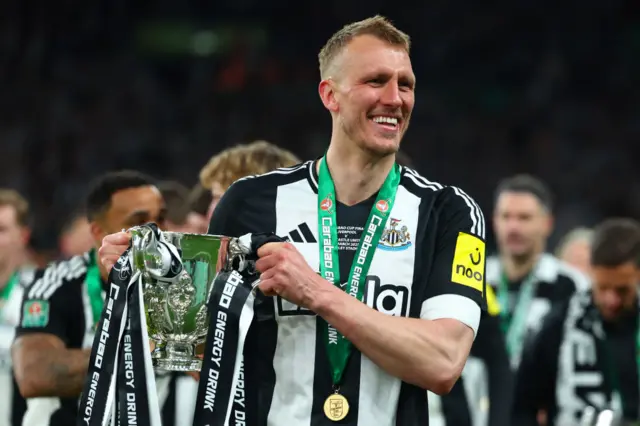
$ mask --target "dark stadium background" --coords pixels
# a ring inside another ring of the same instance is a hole
[[[297,2],[284,0],[258,1],[146,0],[4,0],[0,8],[0,186],[20,189],[30,200],[35,216],[34,247],[39,250],[54,250],[60,224],[80,200],[88,180],[109,169],[132,168],[192,185],[209,156],[230,145],[262,138],[286,147],[305,159],[320,155],[329,141],[330,121],[317,96],[318,76],[316,54],[325,40],[343,24],[378,13],[388,16],[413,38],[412,60],[418,80],[417,99],[412,125],[402,145],[422,174],[432,180],[459,185],[479,201],[487,216],[491,214],[493,188],[502,177],[519,172],[533,173],[548,182],[556,195],[557,228],[551,242],[576,225],[591,225],[607,215],[640,215],[640,1],[498,0],[490,2],[442,0],[424,2],[354,1]]]

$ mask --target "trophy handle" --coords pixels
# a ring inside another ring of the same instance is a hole
[[[132,238],[132,252],[134,260],[134,264],[137,268],[145,271],[155,277],[163,277],[168,273],[171,266],[171,255],[163,245],[158,244],[158,241],[152,229],[145,225],[129,228]]]
[[[235,269],[239,272],[244,272],[250,274],[255,274],[255,261],[246,258],[250,252],[250,248],[243,243],[240,238],[234,237],[224,237],[221,244],[216,264],[216,278],[220,272],[228,272]],[[253,292],[259,282],[259,278],[250,283]],[[213,284],[209,289],[206,300],[208,302],[213,291]]]

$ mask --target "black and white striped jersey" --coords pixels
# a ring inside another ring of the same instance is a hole
[[[19,322],[21,301],[25,287],[33,280],[34,268],[30,266],[26,266],[18,271],[18,280],[17,285],[13,286],[4,305],[0,309],[0,425],[21,425],[22,418],[26,409],[26,403],[19,393],[14,377],[12,367],[11,352],[11,345],[14,339],[15,329]]]
[[[547,414],[546,424],[550,426],[585,424],[580,421],[588,407],[598,412],[609,409],[613,411],[616,417],[623,415],[625,420],[614,421],[609,424],[632,425],[637,424],[640,417],[640,392],[638,385],[640,374],[637,362],[638,351],[636,339],[639,325],[640,309],[635,309],[622,313],[616,320],[608,321],[602,318],[593,300],[592,291],[580,291],[564,302],[556,304],[545,318],[539,332],[528,343],[517,373],[511,425],[538,426],[538,413],[543,408]]]
[[[588,277],[578,270],[548,253],[542,253],[532,273],[536,286],[535,294],[526,317],[526,335],[529,339],[538,331],[544,318],[555,303],[567,301],[576,290],[587,291],[590,287],[590,281]],[[503,278],[503,268],[498,256],[491,256],[487,258],[486,273],[486,282],[499,293],[500,282]],[[513,314],[524,280],[506,283],[509,290],[508,306],[501,306],[501,310]]]
[[[46,268],[36,271],[33,282],[25,289],[19,308],[20,320],[16,329],[16,338],[33,333],[48,333],[59,337],[70,349],[91,348],[94,336],[94,322],[89,293],[86,283],[87,272],[95,252],[91,251],[65,260],[51,263]],[[27,409],[22,423],[13,423],[13,426],[34,425],[66,426],[75,424],[78,407],[78,398],[43,397],[27,399]],[[170,377],[164,374],[161,378],[157,378],[159,395],[165,398],[172,393],[169,384]],[[102,301],[105,295],[103,282]],[[38,311],[35,317],[34,309]],[[172,422],[164,425],[171,426]]]
[[[479,306],[484,307],[484,216],[474,200],[461,190],[428,181],[409,168],[401,168],[401,178],[395,201],[366,279],[364,302],[372,308],[389,315],[429,319],[456,318],[477,330],[480,314]],[[334,424],[323,414],[323,404],[332,389],[330,368],[322,333],[321,319],[312,312],[278,297],[273,298],[258,294],[254,305],[256,320],[249,331],[244,352],[244,375],[246,424],[257,425],[317,426]],[[317,174],[314,160],[300,165],[242,179],[234,183],[224,195],[212,216],[209,234],[239,236],[249,233],[272,232],[289,240],[302,254],[314,270],[319,271]],[[355,426],[415,426],[428,424],[427,392],[388,374],[355,349],[347,366],[341,390],[351,407],[347,416],[340,424]],[[363,229],[377,195],[352,207],[337,203],[337,210],[340,276],[347,277]]]

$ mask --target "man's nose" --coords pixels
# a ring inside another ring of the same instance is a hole
[[[606,305],[613,308],[618,307],[621,303],[621,299],[619,295],[618,295],[613,291],[606,291],[604,297],[605,295],[605,301]]]
[[[402,106],[402,99],[400,95],[400,91],[397,82],[393,81],[389,81],[385,86],[381,99],[382,102],[386,105],[397,107]]]

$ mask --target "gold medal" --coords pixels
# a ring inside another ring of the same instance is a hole
[[[325,400],[324,405],[324,412],[327,418],[333,421],[339,421],[345,418],[349,411],[349,404],[346,398],[342,395],[338,393],[333,393]]]

